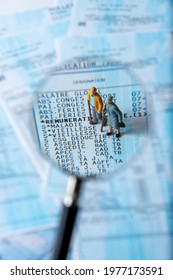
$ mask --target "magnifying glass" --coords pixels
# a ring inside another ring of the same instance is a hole
[[[98,58],[73,59],[63,64],[56,69],[50,72],[37,91],[34,99],[33,108],[33,121],[36,133],[36,137],[41,153],[50,161],[69,175],[68,185],[66,191],[56,247],[55,249],[54,258],[59,260],[66,259],[71,238],[76,217],[78,210],[78,203],[81,191],[82,181],[91,178],[96,180],[98,178],[104,179],[115,174],[118,171],[129,164],[134,157],[140,153],[140,149],[144,146],[145,141],[148,134],[149,122],[149,117],[146,94],[143,84],[140,81],[129,69],[118,64],[109,58],[104,57]]]

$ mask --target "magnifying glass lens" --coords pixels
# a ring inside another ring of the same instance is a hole
[[[90,177],[105,174],[109,174],[126,165],[134,156],[138,154],[141,147],[147,134],[148,126],[148,118],[146,94],[142,84],[129,69],[110,63],[110,61],[105,59],[92,62],[71,61],[67,63],[60,70],[51,72],[44,83],[38,90],[38,94],[35,99],[33,109],[35,126],[40,149],[45,156],[55,164],[67,172],[83,177]]]

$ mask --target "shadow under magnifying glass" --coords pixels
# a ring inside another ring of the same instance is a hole
[[[136,76],[128,69],[117,65],[108,58],[89,58],[82,60],[74,59],[65,63],[56,70],[51,72],[39,88],[35,96],[33,106],[33,119],[36,135],[36,140],[39,145],[39,149],[44,156],[55,165],[70,175],[65,195],[61,221],[58,234],[58,239],[55,250],[54,259],[66,259],[69,246],[78,209],[78,202],[80,195],[82,181],[91,178],[106,178],[121,168],[125,167],[134,157],[140,153],[141,147],[143,147],[148,134],[149,124],[149,117],[146,93],[144,87]]]

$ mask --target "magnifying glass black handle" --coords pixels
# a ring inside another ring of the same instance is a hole
[[[57,241],[53,258],[55,260],[65,260],[67,256],[71,238],[78,210],[78,200],[80,192],[81,186],[81,179],[75,176],[70,176],[68,182],[66,194],[64,200],[62,215],[60,223]]]
[[[57,242],[54,255],[54,260],[65,260],[67,256],[71,238],[74,226],[78,208],[79,207],[75,206],[68,207],[64,205],[63,207],[63,211],[61,219]]]

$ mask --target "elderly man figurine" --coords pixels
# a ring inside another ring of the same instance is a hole
[[[88,89],[88,94],[87,98],[88,102],[88,106],[90,119],[90,124],[96,124],[100,121],[102,120],[102,116],[103,102],[101,97],[97,91],[96,87],[91,87],[89,91]],[[91,113],[91,109],[92,111],[92,116]]]
[[[120,137],[120,127],[125,127],[125,125],[123,121],[122,122],[123,115],[119,108],[118,107],[113,101],[113,96],[109,96],[106,101],[106,109],[105,109],[108,114],[108,132],[105,134],[109,136],[114,134],[113,133],[112,128],[116,130],[116,137]]]

